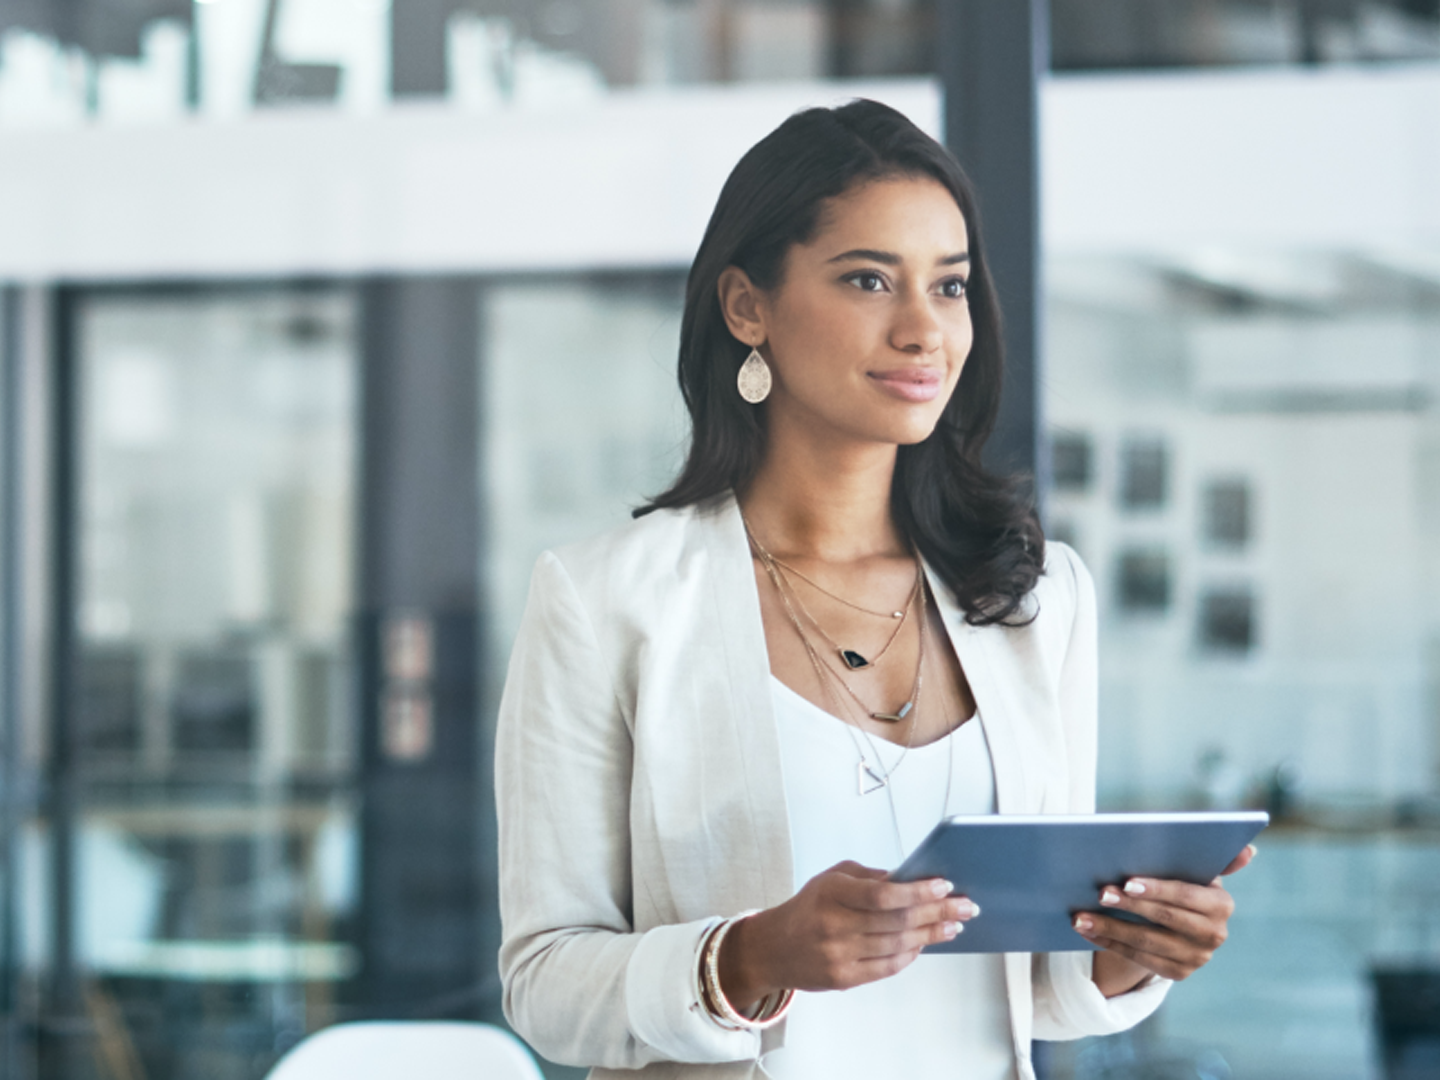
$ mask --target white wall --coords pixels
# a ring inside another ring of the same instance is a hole
[[[744,151],[792,112],[812,104],[836,104],[861,93],[891,102],[932,133],[939,128],[939,97],[928,81],[875,84],[797,84],[747,88],[617,94],[562,110],[522,109],[476,114],[441,105],[397,107],[369,119],[318,111],[290,110],[225,122],[193,122],[167,126],[0,132],[0,279],[172,277],[397,271],[458,271],[675,266],[689,263],[726,174]]]
[[[934,83],[920,80],[862,84],[807,83],[618,93],[568,108],[469,113],[445,105],[397,107],[370,117],[297,109],[240,118],[113,128],[0,130],[0,277],[12,279],[343,273],[371,270],[489,270],[686,264],[724,177],[743,150],[795,109],[864,94],[890,101],[931,132],[938,131],[942,106]],[[1050,250],[1169,255],[1208,245],[1342,247],[1434,260],[1440,237],[1440,69],[1393,68],[1056,77],[1044,89],[1044,226]]]
[[[1107,76],[1079,76],[1052,80],[1044,97],[1045,243],[1060,251],[1155,253],[1192,250],[1203,245],[1322,249],[1440,248],[1440,69],[1431,65]]]

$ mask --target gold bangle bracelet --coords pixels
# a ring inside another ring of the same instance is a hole
[[[702,961],[703,978],[702,983],[707,1005],[713,1020],[721,1027],[735,1031],[747,1031],[763,1030],[779,1023],[787,1015],[795,992],[790,989],[773,992],[762,998],[755,1017],[746,1017],[733,1007],[722,990],[719,977],[719,953],[725,937],[734,925],[758,912],[751,910],[725,920],[712,933],[703,950]]]

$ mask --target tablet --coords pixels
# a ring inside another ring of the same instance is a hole
[[[905,882],[941,876],[980,906],[982,912],[953,940],[928,947],[926,951],[960,953],[1090,951],[1098,949],[1073,929],[1072,919],[1079,911],[1097,911],[1142,923],[1140,917],[1100,906],[1098,899],[1102,885],[1121,885],[1134,875],[1207,884],[1269,823],[1265,812],[1199,812],[1142,814],[955,816],[942,821],[890,877]]]

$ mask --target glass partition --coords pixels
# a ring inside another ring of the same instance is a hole
[[[1207,971],[1175,992],[1155,1022],[1120,1047],[1098,1043],[1072,1062],[1075,1077],[1159,1075],[1122,1069],[1124,1054],[1154,1057],[1209,1054],[1238,1077],[1364,1077],[1421,1050],[1384,1038],[1383,991],[1397,973],[1440,979],[1440,543],[1440,260],[1392,260],[1361,252],[1205,251],[1167,261],[1058,255],[1049,262],[1046,399],[1055,482],[1046,507],[1050,535],[1073,542],[1094,573],[1099,594],[1102,668],[1101,803],[1110,809],[1267,806],[1275,818],[1254,868],[1232,880],[1239,907],[1230,942]]]
[[[111,1076],[257,1078],[282,1049],[333,1018],[337,990],[356,972],[357,957],[347,938],[355,896],[354,711],[350,703],[356,404],[355,304],[349,291],[200,291],[185,293],[86,293],[76,298],[73,325],[78,407],[77,626],[66,782],[75,794],[71,829],[70,960],[82,989],[87,1037]]]
[[[511,641],[526,602],[531,569],[542,551],[625,523],[632,509],[668,485],[682,461],[689,429],[675,377],[683,283],[680,274],[623,275],[496,283],[482,295],[482,420],[488,564],[484,570],[494,622],[489,686],[502,687]]]

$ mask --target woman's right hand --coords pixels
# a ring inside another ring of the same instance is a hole
[[[915,960],[923,947],[953,939],[963,928],[963,922],[979,914],[979,909],[967,898],[949,895],[953,887],[941,878],[903,884],[889,880],[886,873],[847,860],[813,877],[791,900],[738,922],[722,941],[719,959],[720,986],[734,1009],[744,1012],[771,992],[782,989],[841,990],[893,976]]]

